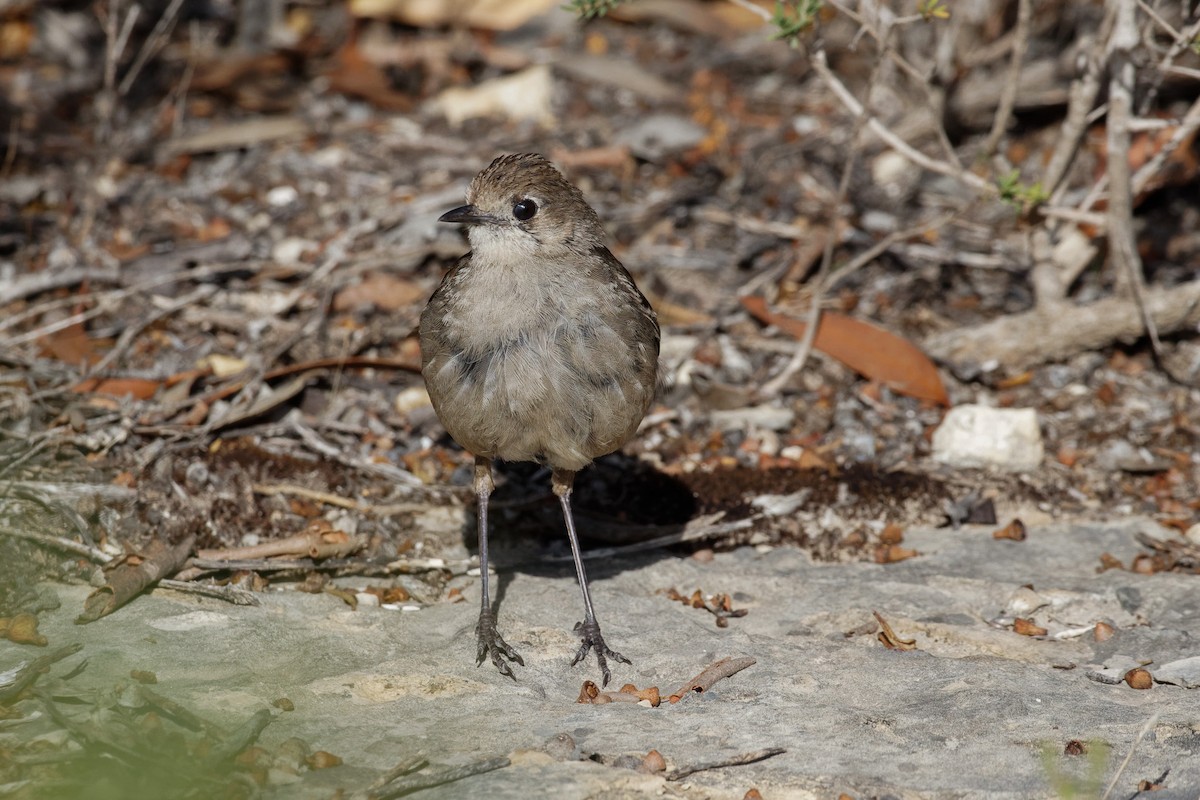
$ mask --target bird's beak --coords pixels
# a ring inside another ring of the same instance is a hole
[[[439,217],[439,222],[468,224],[480,224],[493,223],[497,221],[493,216],[480,212],[474,205],[465,205],[448,211]]]

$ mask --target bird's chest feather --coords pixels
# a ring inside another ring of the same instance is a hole
[[[571,403],[580,390],[581,378],[597,339],[607,329],[599,320],[598,315],[575,295],[561,275],[540,281],[505,281],[500,270],[483,270],[462,277],[456,302],[449,306],[444,321],[449,349],[439,371],[455,388],[449,402],[488,408],[494,412],[520,416],[540,413],[547,404]]]

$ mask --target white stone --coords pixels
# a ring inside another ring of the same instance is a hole
[[[1036,469],[1042,462],[1044,449],[1036,411],[1032,409],[1001,409],[975,405],[963,405],[950,409],[933,436],[933,457],[936,461],[954,466],[988,468],[1016,472]]]
[[[318,249],[317,243],[309,240],[297,237],[287,237],[276,243],[272,249],[272,258],[278,264],[286,266],[293,266],[299,263],[306,254],[314,252]]]
[[[289,185],[283,185],[272,188],[268,191],[266,197],[268,204],[274,207],[282,207],[287,206],[297,201],[299,197],[298,191],[293,187]]]

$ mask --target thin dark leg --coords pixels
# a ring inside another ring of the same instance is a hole
[[[552,480],[553,491],[559,498],[563,513],[584,603],[585,613],[584,621],[576,625],[575,630],[581,634],[581,646],[572,662],[572,667],[584,659],[590,650],[594,650],[602,673],[604,687],[610,682],[611,675],[607,662],[608,656],[619,662],[629,664],[633,663],[618,652],[611,650],[605,643],[593,608],[579,543],[574,524],[570,501],[570,497],[575,472],[554,470]]]
[[[496,617],[491,608],[489,584],[488,553],[488,505],[490,494],[494,487],[491,471],[491,461],[483,457],[475,457],[475,487],[477,498],[477,519],[481,580],[481,609],[476,629],[478,649],[477,654],[477,664],[481,664],[488,656],[501,673],[516,680],[509,664],[503,660],[502,656],[524,667],[523,659],[499,635],[496,625]]]

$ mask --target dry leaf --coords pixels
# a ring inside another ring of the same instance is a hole
[[[96,363],[101,357],[96,348],[96,342],[89,338],[82,322],[63,328],[39,338],[38,342],[44,354],[71,365],[84,366]]]
[[[426,290],[410,281],[384,273],[368,273],[362,281],[338,292],[333,301],[334,311],[343,312],[361,308],[375,308],[385,311],[394,311],[406,308],[424,297]]]
[[[872,611],[873,615],[880,626],[881,630],[877,635],[877,639],[888,649],[907,651],[916,649],[916,643],[915,639],[904,639],[898,636],[892,629],[889,623],[877,612]]]
[[[135,378],[89,378],[71,387],[71,391],[82,394],[99,394],[119,397],[130,396],[136,399],[143,400],[153,397],[162,384],[159,380]]]
[[[383,69],[366,58],[352,39],[338,53],[326,76],[333,91],[360,98],[383,110],[406,112],[411,111],[414,105],[412,98],[405,94],[395,91],[391,80]]]
[[[1014,621],[1013,628],[1014,632],[1024,636],[1045,636],[1048,632],[1046,628],[1036,625],[1032,620],[1024,618],[1018,618]]]
[[[510,75],[486,81],[470,88],[456,87],[444,90],[434,101],[433,106],[441,112],[452,126],[457,126],[470,119],[482,117],[494,117],[515,121],[531,120],[547,128],[555,124],[552,109],[553,79],[548,65],[540,64]]]
[[[1014,518],[1008,525],[993,532],[993,539],[1005,539],[1015,541],[1024,541],[1026,538],[1026,529],[1024,523],[1018,518]]]
[[[911,342],[874,325],[833,312],[823,312],[814,342],[815,348],[837,359],[869,379],[880,382],[899,393],[947,406],[951,403],[937,368],[929,358]],[[796,319],[770,311],[764,299],[757,296],[742,297],[742,304],[751,314],[764,323],[776,326],[798,339],[804,335],[806,324]]]
[[[561,4],[559,0],[461,0],[451,3],[440,0],[350,0],[349,7],[350,13],[357,17],[383,18],[395,20],[417,27],[440,27],[451,24],[488,30],[512,30],[524,24],[534,17],[549,11]]]
[[[199,360],[196,365],[198,369],[210,371],[213,376],[223,379],[241,373],[249,367],[248,363],[243,359],[218,353],[212,353]]]

